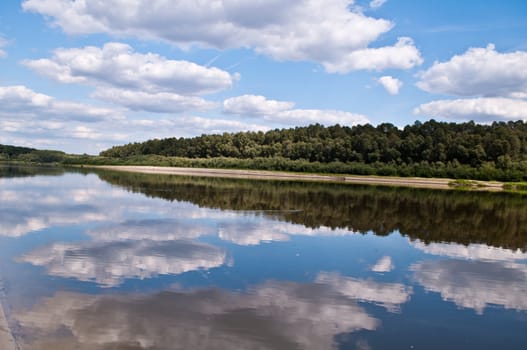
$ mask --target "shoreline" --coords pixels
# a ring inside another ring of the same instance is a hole
[[[17,350],[18,348],[8,323],[7,320],[3,305],[4,300],[1,300],[4,298],[2,288],[2,283],[0,280],[0,349],[5,350]]]
[[[357,175],[313,174],[292,173],[276,171],[250,170],[228,169],[198,168],[167,167],[153,166],[92,165],[84,165],[85,168],[92,168],[148,174],[158,174],[209,177],[217,177],[247,179],[262,180],[288,180],[343,183],[348,184],[354,184],[388,186],[452,190],[457,189],[449,184],[455,179],[434,178],[402,177],[387,177],[370,175],[366,176]],[[503,183],[494,181],[471,181],[470,182],[475,185],[469,190],[480,191],[487,191],[498,192],[503,191]]]

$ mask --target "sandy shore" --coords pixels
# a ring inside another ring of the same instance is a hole
[[[191,176],[254,179],[287,180],[334,182],[356,184],[408,187],[417,188],[448,189],[453,189],[449,184],[453,179],[431,178],[397,177],[326,175],[292,173],[273,171],[243,170],[223,169],[195,168],[165,167],[149,166],[93,166],[94,168],[141,173],[181,175]],[[479,186],[474,189],[484,191],[503,191],[503,184],[499,182],[492,182],[477,181]]]
[[[1,299],[0,302],[0,350],[14,350],[18,349],[15,342],[10,329],[3,309],[3,304]],[[2,288],[1,281],[0,282],[0,288]],[[1,289],[0,293],[2,293]],[[0,298],[2,297],[0,294]]]

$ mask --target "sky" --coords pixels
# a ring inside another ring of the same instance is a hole
[[[78,153],[95,154],[112,146],[156,138],[198,136],[202,134],[287,128],[318,123],[328,126],[391,123],[399,127],[425,120],[490,123],[494,121],[527,120],[527,0],[294,0],[4,0],[0,2],[0,143]]]

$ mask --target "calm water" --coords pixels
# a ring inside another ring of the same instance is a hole
[[[527,198],[519,196],[368,187],[294,182],[261,182],[100,172],[96,173],[64,172],[55,170],[17,169],[0,167],[0,294],[5,313],[20,349],[395,349],[524,349],[527,341]]]

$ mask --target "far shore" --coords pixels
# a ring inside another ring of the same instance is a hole
[[[294,173],[275,171],[200,168],[165,167],[155,166],[125,166],[113,165],[95,166],[85,166],[85,167],[137,173],[177,175],[205,177],[218,177],[263,180],[291,180],[325,182],[336,182],[341,183],[404,187],[438,189],[456,189],[450,184],[456,180],[441,178],[422,178],[414,177],[366,176],[354,175]],[[470,189],[480,191],[492,191],[494,192],[503,191],[503,183],[494,181],[474,181],[470,180]]]

